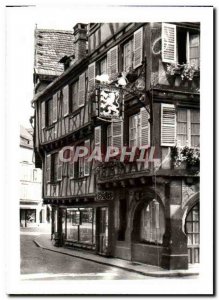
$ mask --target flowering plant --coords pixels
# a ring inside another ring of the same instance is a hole
[[[196,149],[190,148],[186,146],[181,149],[180,149],[175,146],[171,148],[171,158],[175,166],[180,166],[184,161],[186,164],[186,169],[190,172],[195,174],[199,172],[200,166],[200,153],[199,149]]]
[[[176,74],[180,74],[182,79],[182,80],[186,79],[191,81],[193,78],[195,74],[195,73],[199,71],[199,67],[194,64],[190,64],[186,63],[188,64],[167,64],[166,74],[170,76],[174,76]]]

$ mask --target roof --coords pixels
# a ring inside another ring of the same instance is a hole
[[[28,129],[24,128],[21,124],[20,127],[20,146],[23,147],[33,149],[33,129],[31,128]]]
[[[44,75],[48,75],[59,76],[64,70],[64,65],[61,63],[59,63],[60,59],[65,56],[70,56],[74,54],[74,40],[73,31],[58,30],[48,29],[35,29],[35,61],[34,66],[36,74]]]

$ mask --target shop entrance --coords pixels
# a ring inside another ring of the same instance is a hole
[[[108,208],[106,207],[102,207],[98,209],[99,231],[98,229],[98,253],[102,255],[107,255],[108,253]]]
[[[199,255],[200,226],[199,225],[200,218],[199,209],[199,204],[196,204],[188,213],[185,222],[185,231],[187,235],[188,255],[188,261],[190,264],[199,263],[200,260]]]

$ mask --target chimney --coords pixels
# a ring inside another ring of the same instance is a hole
[[[87,40],[87,24],[79,23],[77,23],[74,27],[74,35],[75,53],[75,61],[81,60],[82,59],[86,56],[87,52],[87,46],[86,48]]]

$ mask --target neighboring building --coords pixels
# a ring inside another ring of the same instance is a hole
[[[45,223],[50,222],[50,209],[48,205],[43,205],[42,196],[42,170],[38,168],[35,168],[35,165],[33,161],[33,129],[26,129],[22,126],[20,126],[20,226],[23,227],[39,226],[41,223]]]
[[[74,28],[74,62],[54,81],[35,95],[33,102],[35,109],[35,150],[42,163],[43,175],[43,202],[52,206],[52,235],[57,245],[65,245],[92,250],[97,254],[116,257],[161,266],[168,269],[187,269],[190,263],[199,263],[199,138],[200,117],[199,73],[200,23],[156,23],[119,23],[77,24]],[[101,147],[102,153],[106,155],[106,146],[126,147],[128,152],[134,145],[140,153],[146,148],[146,162],[119,162],[118,157],[103,163],[89,162],[88,157],[82,158],[73,163],[69,159],[70,147],[65,153],[66,162],[59,160],[64,146],[86,146],[91,152],[96,147]],[[105,84],[95,81],[97,74],[105,78]]]

